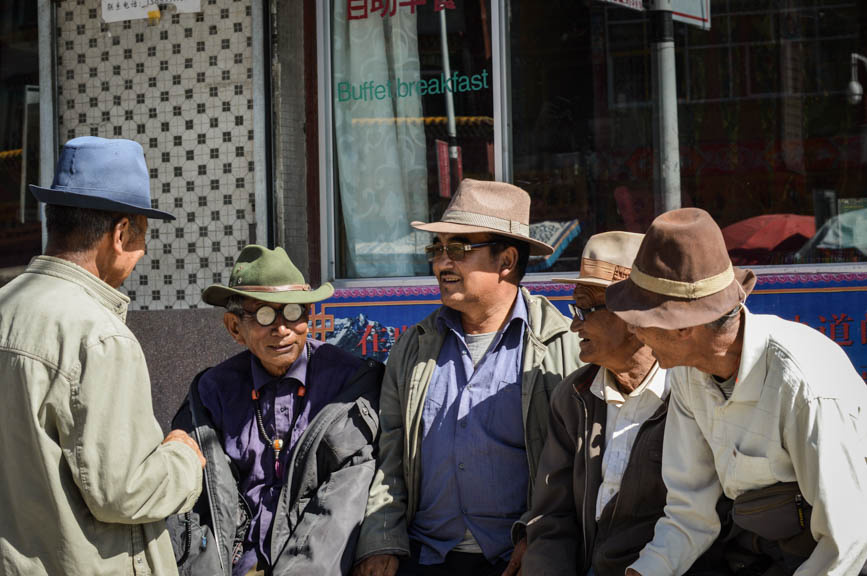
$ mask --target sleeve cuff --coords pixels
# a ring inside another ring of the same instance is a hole
[[[650,552],[645,548],[641,553],[637,561],[628,567],[638,572],[643,576],[652,576],[662,574],[673,574],[675,573],[672,567],[665,559],[654,552]]]

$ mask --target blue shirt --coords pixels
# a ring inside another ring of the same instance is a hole
[[[488,560],[507,559],[511,553],[510,526],[525,512],[529,474],[524,438],[521,395],[521,382],[524,330],[529,329],[526,305],[519,293],[505,327],[494,339],[489,350],[475,368],[467,348],[459,312],[443,307],[437,319],[437,328],[447,333],[434,370],[422,411],[421,486],[419,506],[408,534],[422,544],[419,562],[425,565],[443,563],[447,553],[463,539],[466,529],[470,530]]]
[[[251,524],[244,542],[242,556],[233,567],[233,574],[245,574],[257,564],[259,558],[270,564],[270,537],[273,520],[293,448],[311,421],[342,389],[361,364],[362,360],[329,345],[308,338],[307,344],[313,361],[308,361],[307,354],[301,354],[282,377],[271,376],[249,349],[210,369],[199,380],[199,390],[201,399],[220,434],[224,450],[239,473],[238,489],[251,509]],[[258,426],[255,410],[256,405],[251,396],[253,388],[260,393],[259,404],[265,430],[270,437],[285,439],[279,460],[280,474],[276,468],[273,448],[263,438]],[[298,393],[301,385],[306,387],[303,403]],[[302,409],[289,433],[297,409],[303,405]]]

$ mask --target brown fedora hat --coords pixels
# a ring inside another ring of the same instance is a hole
[[[416,221],[410,222],[413,228],[433,233],[465,234],[476,233],[492,233],[526,242],[530,247],[530,254],[547,256],[554,252],[554,248],[543,242],[531,238],[529,232],[530,198],[527,192],[520,188],[510,184],[501,182],[463,179],[439,222],[427,223]]]
[[[752,271],[733,267],[727,252],[720,228],[706,211],[695,208],[684,208],[662,214],[653,221],[646,233],[628,278],[608,287],[606,291],[606,306],[624,321],[635,326],[677,329],[701,325],[720,318],[742,303],[755,286],[756,276]]]
[[[633,262],[638,251],[644,235],[622,231],[611,231],[593,235],[589,238],[583,250],[579,276],[575,278],[553,278],[552,281],[573,284],[606,287],[629,276]]]

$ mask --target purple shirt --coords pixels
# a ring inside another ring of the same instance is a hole
[[[285,473],[278,474],[275,468],[274,451],[262,436],[257,423],[254,402],[251,395],[253,389],[259,392],[259,400],[264,428],[270,438],[284,438],[284,445],[280,453],[279,463],[282,473],[288,469],[290,456],[297,441],[318,412],[336,396],[361,364],[362,360],[326,344],[308,338],[309,362],[306,354],[302,354],[282,377],[271,376],[248,349],[206,372],[199,380],[200,396],[222,439],[223,448],[239,473],[238,488],[252,511],[251,525],[244,543],[243,555],[233,568],[233,574],[246,574],[261,558],[270,564],[270,536],[274,515],[285,480]],[[304,405],[290,434],[290,428],[297,408]],[[303,403],[298,394],[299,386],[305,386],[306,394]]]

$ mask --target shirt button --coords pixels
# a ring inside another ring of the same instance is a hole
[[[280,409],[281,414],[282,413],[286,413],[287,411],[288,410],[286,406],[282,406]]]
[[[462,462],[458,464],[458,468],[461,470],[465,470],[463,469],[465,468],[463,463]]]

